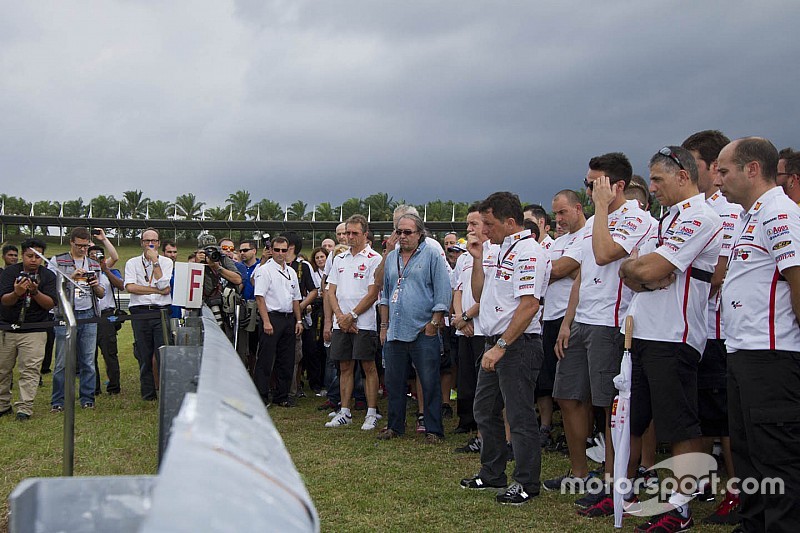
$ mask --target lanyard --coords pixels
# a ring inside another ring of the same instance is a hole
[[[662,236],[662,227],[663,221],[669,216],[669,212],[659,220],[658,232],[657,247],[659,247],[663,244],[664,240]],[[675,223],[681,211],[678,211],[674,216],[669,225],[667,231],[671,229]]]
[[[144,256],[142,256],[141,259],[144,272],[145,282],[147,282],[148,286],[152,286],[152,279],[148,274],[147,270],[147,266],[144,259]],[[154,270],[154,264],[151,263],[151,265]]]
[[[512,251],[517,244],[522,241],[528,239],[532,237],[532,235],[528,235],[515,241],[509,248],[505,253],[501,259],[498,253],[497,268],[498,272],[500,270],[502,262],[504,262],[508,256]]]
[[[279,274],[286,279],[286,280],[291,282],[291,278],[289,274],[284,272],[284,270],[286,267],[285,263],[284,265],[284,269],[281,269],[278,265],[276,261],[275,263],[276,267]]]
[[[396,259],[398,274],[398,279],[397,284],[399,288],[400,284],[404,277],[404,273],[410,263],[412,258],[415,256],[419,249],[419,244],[417,247],[409,258],[408,263],[407,261],[401,270],[400,265],[401,253],[399,249],[397,254]]]

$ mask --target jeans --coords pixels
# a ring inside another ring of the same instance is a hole
[[[416,339],[410,342],[400,341],[387,341],[384,346],[385,370],[385,384],[389,393],[388,406],[388,427],[399,434],[405,433],[406,407],[406,384],[412,362],[422,386],[424,403],[424,421],[426,432],[444,436],[441,414],[441,395],[439,370],[440,364],[440,340],[438,335],[428,336],[423,332],[419,333]]]
[[[78,324],[77,329],[76,349],[77,367],[79,371],[79,397],[82,406],[94,402],[96,371],[94,364],[94,353],[96,344],[97,324],[93,323]],[[56,357],[51,402],[52,406],[64,406],[65,367],[66,337],[66,326],[55,326],[56,340]],[[76,319],[94,318],[96,313],[92,310],[75,311]],[[71,380],[76,376],[69,376]]]
[[[479,371],[474,404],[474,416],[483,439],[480,476],[490,484],[506,485],[507,450],[502,410],[505,406],[515,461],[514,480],[519,483],[530,493],[538,493],[540,488],[541,452],[534,398],[536,381],[543,359],[542,339],[537,335],[524,334],[508,346],[504,355],[496,364],[494,372],[486,372],[482,367]],[[487,343],[487,351],[491,346]]]
[[[327,389],[327,399],[332,403],[337,405],[341,402],[340,379],[337,361],[333,360],[329,356],[326,364],[326,376],[330,366],[332,376],[330,384]],[[362,373],[360,364],[357,360],[354,369],[354,376],[353,397],[356,402],[366,402]]]

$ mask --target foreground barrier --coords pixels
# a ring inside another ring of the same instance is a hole
[[[198,375],[193,374],[191,351],[192,347],[170,346],[162,348],[160,431],[170,434],[158,476],[79,478],[40,478],[23,480],[10,495],[10,532],[17,533],[56,531],[73,532],[113,532],[283,531],[319,531],[319,520],[312,502],[252,382],[231,345],[209,312],[205,310],[202,353]],[[186,393],[177,415],[169,425],[167,411],[182,387]],[[197,393],[189,392],[196,385]]]

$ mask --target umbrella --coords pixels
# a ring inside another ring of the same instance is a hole
[[[615,398],[612,409],[611,424],[612,440],[615,452],[614,469],[614,515],[616,528],[622,528],[624,488],[628,485],[628,477],[627,473],[630,450],[630,408],[632,364],[630,351],[633,331],[633,317],[628,315],[625,322],[625,346],[620,368],[620,374],[615,377],[613,381],[619,392]]]

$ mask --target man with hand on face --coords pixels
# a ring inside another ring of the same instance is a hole
[[[172,276],[173,264],[172,260],[158,254],[159,234],[154,228],[146,228],[141,237],[142,255],[129,259],[125,266],[124,287],[130,295],[129,311],[132,315],[150,313],[156,311],[169,312],[171,302],[170,291],[170,280]],[[164,337],[160,317],[132,321],[135,346],[134,354],[139,362],[140,370],[140,387],[142,399],[148,401],[157,400],[153,369],[153,355],[157,365],[161,364],[158,349],[167,342]]]
[[[523,210],[517,195],[507,192],[496,192],[479,205],[484,233],[492,244],[500,245],[496,263],[484,274],[483,265],[485,247],[477,235],[468,234],[468,250],[473,259],[471,286],[474,297],[480,304],[480,320],[486,339],[486,350],[482,356],[475,395],[474,416],[483,439],[480,473],[461,481],[462,488],[474,489],[493,488],[507,489],[495,497],[500,504],[522,505],[540,493],[541,452],[534,401],[536,379],[543,360],[540,319],[541,311],[539,303],[544,295],[550,266],[547,253],[524,226]],[[503,417],[504,406],[515,457],[514,482],[507,486],[506,469],[507,450]]]
[[[49,321],[49,311],[56,303],[56,276],[42,265],[42,260],[36,251],[43,255],[46,247],[45,243],[37,239],[28,239],[22,243],[22,262],[10,265],[0,274],[0,312],[4,324],[19,324]],[[22,421],[29,419],[33,412],[33,405],[38,388],[40,375],[39,368],[44,355],[44,349],[47,336],[44,328],[0,331],[0,417],[13,414],[11,403],[11,376],[16,362],[19,368],[19,379],[18,383],[19,401],[15,403],[17,420]]]
[[[297,274],[286,262],[286,256],[289,251],[289,242],[286,237],[278,236],[272,242],[272,258],[255,271],[255,285],[254,292],[263,327],[258,348],[258,355],[255,370],[254,381],[265,405],[269,406],[270,378],[274,368],[276,376],[276,388],[272,402],[282,407],[293,407],[289,394],[294,368],[295,341],[302,335],[303,323],[299,305],[301,298]]]
[[[73,280],[74,284],[65,281],[68,295],[77,320],[100,317],[99,300],[104,297],[105,291],[99,281],[99,276],[103,276],[99,264],[87,255],[88,249],[91,245],[91,235],[87,229],[78,227],[72,230],[70,237],[70,251],[53,257],[50,261],[48,267],[52,272],[59,272]],[[84,323],[77,326],[76,354],[80,376],[80,403],[83,408],[94,408],[96,373],[94,362],[94,353],[96,345],[97,323]],[[55,326],[56,342],[56,364],[53,376],[53,389],[51,401],[51,412],[63,412],[65,379],[74,379],[74,376],[65,376],[64,371],[66,344],[66,326]],[[62,316],[57,308],[56,317]]]

